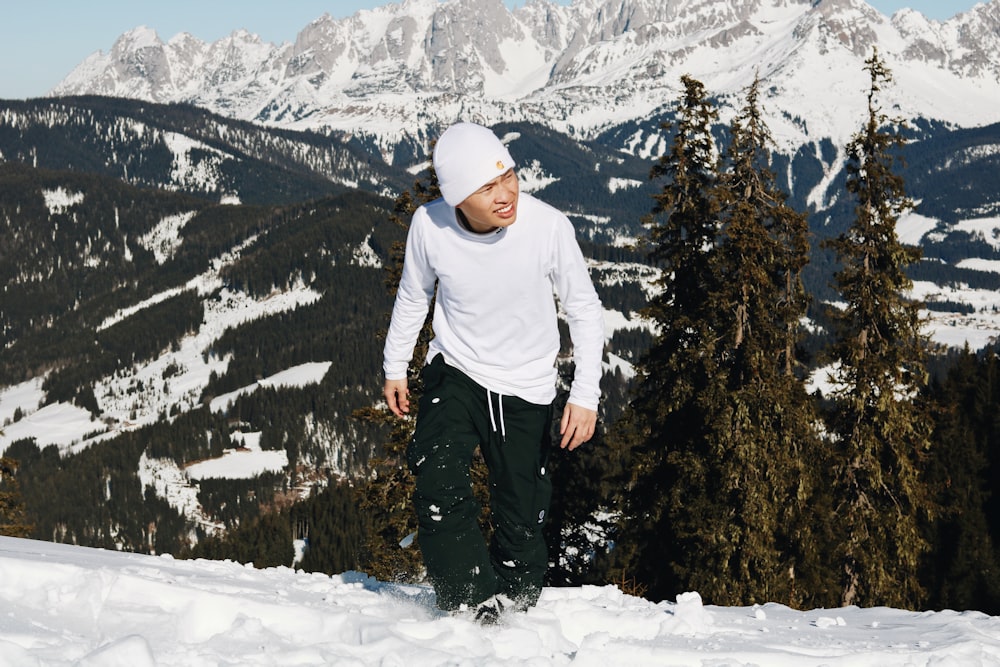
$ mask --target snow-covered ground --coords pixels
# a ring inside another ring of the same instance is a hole
[[[56,444],[61,451],[78,451],[95,442],[112,436],[137,424],[128,420],[125,410],[111,429],[85,409],[66,403],[53,403],[40,407],[44,400],[45,394],[41,387],[44,378],[36,378],[14,386],[0,388],[0,454],[12,443],[18,440],[33,438],[39,448]],[[321,382],[331,362],[310,362],[281,371],[260,381],[213,399],[210,404],[212,411],[223,411],[240,395],[251,393],[261,387],[302,387]],[[178,357],[168,353],[152,364],[161,366]],[[168,403],[173,395],[168,390],[163,401]],[[199,359],[198,355],[190,354],[191,361]],[[187,395],[196,393],[183,387]],[[13,421],[19,410],[21,419]],[[196,389],[199,393],[202,387],[198,385]]]
[[[697,593],[680,594],[675,601],[656,603],[624,594],[615,586],[544,589],[538,606],[525,613],[506,615],[498,626],[482,627],[465,617],[452,617],[435,609],[433,592],[425,586],[384,583],[354,571],[332,576],[279,568],[260,570],[228,561],[179,561],[167,556],[145,556],[0,536],[0,667],[53,666],[100,667],[165,667],[334,665],[395,667],[464,666],[612,666],[789,667],[822,666],[881,667],[967,667],[1000,665],[1000,618],[969,611],[914,612],[883,608],[850,608],[797,611],[778,604],[733,608],[704,605]]]

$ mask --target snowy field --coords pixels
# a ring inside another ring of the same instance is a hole
[[[0,537],[0,667],[54,666],[99,667],[307,666],[320,665],[399,667],[593,665],[734,667],[738,666],[963,667],[1000,664],[1000,619],[975,612],[909,612],[886,608],[795,611],[778,604],[729,608],[703,605],[697,593],[682,594],[675,602],[654,603],[622,594],[615,586],[544,589],[539,605],[526,613],[506,615],[498,626],[482,627],[467,618],[450,616],[435,610],[433,592],[426,587],[383,583],[355,571],[333,577],[281,568],[258,570],[228,561],[188,561]]]

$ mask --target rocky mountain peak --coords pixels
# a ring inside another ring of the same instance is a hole
[[[722,99],[738,95],[758,71],[764,82],[771,112],[784,118],[811,117],[809,126],[791,122],[779,132],[791,146],[823,136],[841,139],[856,110],[852,105],[865,60],[876,45],[905,86],[887,93],[901,113],[965,125],[996,121],[986,109],[1000,107],[1000,0],[992,0],[946,22],[930,22],[914,12],[900,12],[891,20],[859,0],[577,0],[568,6],[537,0],[510,12],[501,0],[406,0],[337,20],[326,14],[302,29],[293,44],[268,45],[252,35],[236,33],[211,45],[175,38],[164,44],[152,30],[140,27],[123,35],[108,53],[95,54],[71,73],[52,94],[95,94],[192,103],[239,118],[292,127],[366,132],[389,144],[405,136],[423,136],[427,129],[468,113],[489,121],[530,120],[587,137],[611,121],[648,116],[671,102],[682,74],[691,74]],[[989,104],[960,104],[970,95]],[[934,89],[919,83],[936,80]]]

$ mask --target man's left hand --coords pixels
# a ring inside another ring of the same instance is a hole
[[[560,425],[561,443],[561,448],[572,450],[591,439],[596,429],[597,412],[571,403],[567,403],[563,412]]]

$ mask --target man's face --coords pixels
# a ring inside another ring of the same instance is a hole
[[[519,190],[517,176],[512,168],[484,185],[464,200],[458,207],[465,216],[470,226],[474,231],[484,233],[498,228],[512,225],[516,221]]]

